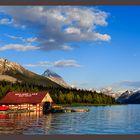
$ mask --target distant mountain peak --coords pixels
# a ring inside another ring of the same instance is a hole
[[[9,61],[9,60],[4,58],[0,58],[0,81],[4,80],[7,81],[14,83],[15,82],[20,82],[33,84],[49,86],[57,87],[61,87],[63,86],[59,85],[48,78],[35,73],[28,70],[23,67],[19,64],[14,62]]]
[[[123,103],[130,103],[135,104],[140,103],[140,90],[133,90],[135,91],[131,90],[128,90],[123,93],[121,95],[117,100],[118,102]]]
[[[44,70],[46,71],[41,75],[44,76],[56,83],[66,88],[70,88],[70,86],[64,81],[62,77],[53,71],[49,69],[46,69],[48,70]]]
[[[46,70],[45,71],[42,75],[44,76],[53,77],[64,79],[62,77],[53,71],[49,69],[48,69]]]

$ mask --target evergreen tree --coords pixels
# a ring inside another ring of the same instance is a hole
[[[0,81],[0,99],[4,97],[9,91],[26,92],[41,92],[41,91],[45,92],[49,92],[52,98],[56,104],[67,104],[78,103],[101,104],[116,104],[115,99],[107,95],[101,94],[103,93],[97,93],[95,90],[94,92],[86,90],[74,89],[57,88],[44,86],[40,85],[36,85],[24,83],[19,83],[19,82],[11,84],[10,82],[2,81]]]

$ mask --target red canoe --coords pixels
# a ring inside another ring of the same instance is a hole
[[[9,107],[7,106],[0,106],[0,111],[5,111],[9,109]]]

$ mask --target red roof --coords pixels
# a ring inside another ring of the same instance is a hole
[[[0,104],[21,104],[25,103],[34,104],[41,103],[44,98],[48,93],[46,92],[33,92],[35,93],[27,92],[9,92],[4,98],[0,100]]]

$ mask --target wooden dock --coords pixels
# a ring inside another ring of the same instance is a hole
[[[84,107],[84,109],[80,108],[64,108],[65,112],[89,112],[89,109],[85,109]]]
[[[65,108],[61,106],[59,106],[55,107],[57,108],[53,107],[50,112],[53,113],[61,113],[74,112],[89,112],[89,109],[85,108]]]

